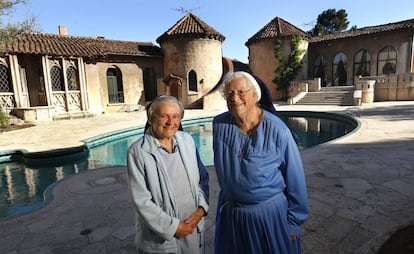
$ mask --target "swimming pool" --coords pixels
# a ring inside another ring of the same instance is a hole
[[[99,136],[84,140],[88,149],[80,148],[74,148],[67,151],[55,151],[47,156],[43,154],[33,154],[22,163],[16,155],[16,161],[0,163],[0,219],[23,214],[40,208],[45,205],[45,190],[52,184],[69,176],[83,172],[109,166],[126,166],[126,150],[143,132],[143,126],[127,129],[112,133],[108,133]],[[296,135],[298,142],[298,146],[300,150],[322,144],[343,136],[358,128],[359,122],[348,116],[335,114],[303,111],[278,112],[285,120]],[[184,130],[191,134],[195,141],[200,152],[203,162],[207,165],[213,165],[212,138],[211,118],[205,118],[191,119],[183,121]],[[67,156],[67,152],[72,153]]]

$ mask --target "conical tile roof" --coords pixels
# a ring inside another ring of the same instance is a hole
[[[157,38],[156,42],[161,43],[169,40],[180,39],[188,39],[205,38],[217,40],[221,42],[225,41],[225,36],[224,36],[208,25],[195,15],[191,13],[188,13],[183,17],[174,25],[163,34]]]
[[[276,17],[267,24],[247,41],[245,45],[248,46],[253,43],[264,39],[271,39],[279,37],[289,36],[300,35],[307,37],[309,37],[309,35],[305,32],[295,26],[284,20],[278,17]]]

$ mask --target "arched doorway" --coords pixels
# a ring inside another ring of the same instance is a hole
[[[117,68],[116,67],[112,67],[107,69],[107,82],[108,98],[109,104],[119,103],[123,103],[124,101],[124,97],[122,79],[122,75],[121,71]]]

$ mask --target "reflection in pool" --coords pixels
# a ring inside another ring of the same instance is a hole
[[[143,132],[142,128],[136,128],[120,133],[113,133],[95,138],[86,140],[90,153],[76,154],[70,157],[59,158],[37,159],[22,162],[10,162],[0,163],[0,220],[12,216],[18,215],[35,210],[45,205],[44,198],[44,192],[50,185],[66,177],[86,171],[109,166],[126,166],[126,150]],[[337,138],[346,135],[358,126],[358,122],[351,118],[333,114],[309,112],[279,112],[296,135],[299,149],[305,149]],[[212,138],[212,131],[211,118],[187,120],[183,122],[184,130],[192,135],[199,149],[203,162],[207,165],[213,165]]]

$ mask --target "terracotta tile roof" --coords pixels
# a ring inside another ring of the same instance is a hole
[[[248,46],[253,43],[264,39],[271,39],[279,37],[298,35],[303,35],[301,36],[309,37],[309,35],[305,32],[295,26],[284,20],[278,17],[276,17],[267,24],[247,41],[244,45]]]
[[[225,36],[224,36],[208,25],[192,13],[188,13],[183,17],[174,25],[163,34],[155,40],[159,43],[174,39],[181,39],[186,38],[190,39],[195,38],[205,38],[214,39],[222,42],[225,40]]]
[[[149,42],[137,42],[114,40],[109,40],[102,38],[85,37],[75,36],[61,35],[42,33],[35,33],[26,33],[20,34],[15,40],[6,43],[5,48],[1,53],[6,53],[15,54],[19,53],[26,54],[33,54],[57,56],[91,57],[89,58],[100,57],[110,55],[152,56],[161,56],[161,49]]]
[[[319,42],[339,39],[355,37],[357,36],[374,34],[378,33],[391,31],[403,29],[414,29],[414,19],[407,20],[397,22],[385,24],[360,28],[355,30],[351,30],[343,32],[339,32],[331,34],[312,37],[310,42]]]

